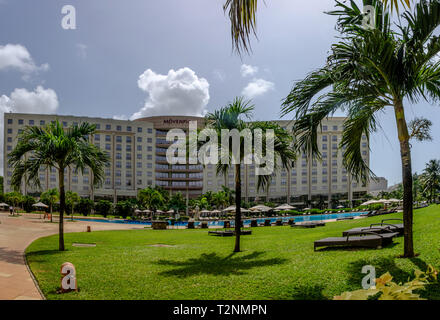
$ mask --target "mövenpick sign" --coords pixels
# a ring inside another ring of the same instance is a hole
[[[221,130],[220,139],[220,145],[217,131],[211,128],[205,128],[198,133],[197,126],[197,121],[189,121],[189,125],[188,138],[185,131],[181,129],[172,129],[168,131],[166,138],[167,142],[175,142],[167,148],[166,156],[167,162],[172,165],[177,164],[196,164],[200,163],[204,165],[211,164],[216,165],[220,163],[226,165],[234,165],[243,163],[247,165],[256,164],[255,175],[271,175],[274,170],[274,141],[275,135],[272,129],[266,130],[264,135],[262,129],[254,129],[253,132],[249,129],[245,129],[241,131],[235,129],[231,130],[225,129]],[[243,138],[243,154],[241,154],[241,142]],[[202,146],[198,149],[199,142],[205,142]]]

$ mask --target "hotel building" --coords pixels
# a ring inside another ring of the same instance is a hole
[[[223,185],[234,189],[234,172],[232,168],[227,175],[217,176],[215,165],[169,165],[166,159],[166,151],[171,142],[166,140],[167,131],[176,127],[187,131],[189,121],[197,121],[199,129],[204,127],[204,118],[184,116],[162,116],[143,118],[132,121],[96,118],[56,115],[4,113],[4,192],[12,191],[10,183],[13,170],[8,163],[8,155],[17,143],[17,136],[25,126],[42,126],[57,119],[65,127],[83,122],[97,124],[97,133],[89,140],[109,155],[112,162],[105,168],[105,178],[101,186],[93,187],[91,171],[86,170],[83,175],[72,168],[66,170],[65,179],[66,190],[77,192],[81,196],[96,200],[105,198],[114,201],[137,196],[138,190],[151,186],[161,186],[171,193],[179,192],[192,198],[208,191],[219,191]],[[368,185],[363,185],[352,179],[343,165],[342,152],[338,147],[342,137],[343,117],[334,117],[323,120],[322,131],[318,136],[318,144],[322,154],[322,161],[312,160],[300,153],[291,170],[282,169],[273,173],[268,190],[257,190],[257,179],[254,165],[242,165],[242,195],[244,201],[269,201],[302,205],[319,202],[328,205],[329,201],[348,201],[363,199],[368,190]],[[40,175],[42,190],[36,190],[22,183],[21,193],[36,195],[41,192],[58,186],[58,176],[54,168],[41,168]],[[369,147],[367,139],[363,137],[361,151],[365,161],[369,164]],[[292,127],[292,121],[275,121],[288,130]]]

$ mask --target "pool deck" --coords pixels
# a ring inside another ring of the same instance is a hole
[[[0,212],[0,300],[39,300],[43,299],[31,275],[25,262],[24,253],[26,248],[35,240],[41,237],[52,235],[58,233],[58,223],[51,223],[46,220],[40,219],[40,215],[36,214],[27,214],[17,217],[11,217],[7,212]],[[67,220],[65,222],[65,232],[86,232],[87,226],[91,226],[92,231],[109,230],[119,230],[144,229],[144,225],[133,225],[79,221],[73,223]],[[54,221],[58,220],[54,215]]]

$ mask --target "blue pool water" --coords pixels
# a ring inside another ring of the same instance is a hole
[[[284,217],[262,218],[257,218],[258,223],[264,223],[265,219],[270,219],[273,224],[276,220],[281,219],[286,222],[290,219],[294,219],[295,223],[299,222],[318,221],[322,221],[350,217],[356,217],[367,212],[354,212],[350,213],[344,213],[330,214],[314,215],[292,216]],[[97,222],[112,223],[127,224],[142,225],[151,225],[151,222],[138,221],[126,220],[118,220],[96,219],[90,219],[78,218],[74,220],[85,221]],[[208,221],[208,226],[223,226],[223,221]],[[186,226],[188,222],[177,222],[173,225],[178,226]],[[245,225],[251,223],[251,219],[244,219],[243,222]],[[234,224],[234,220],[230,219],[232,227]],[[196,227],[202,222],[195,222]],[[171,225],[171,220],[167,223]]]

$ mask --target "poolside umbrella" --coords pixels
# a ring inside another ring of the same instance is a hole
[[[344,206],[340,205],[336,207],[339,208],[337,209],[344,208]]]
[[[235,211],[236,210],[236,206],[234,205],[230,206],[229,207],[224,209],[223,211],[229,212],[230,211]]]
[[[361,204],[361,206],[367,206],[369,205],[378,203],[377,200],[371,200],[367,201]]]
[[[287,210],[292,210],[296,208],[292,206],[291,206],[288,204],[284,204],[282,205],[281,205],[275,208],[274,210],[284,211]]]
[[[204,215],[203,216],[208,214],[212,212],[208,210],[203,210],[199,212],[201,213],[200,214]]]
[[[8,204],[4,203],[0,203],[0,207],[4,207],[9,206]]]
[[[41,202],[39,202],[37,203],[32,205],[33,207],[40,208],[48,208],[48,206]]]
[[[162,214],[165,212],[161,210],[156,210],[156,213],[158,214]]]
[[[134,214],[140,215],[138,214],[142,213],[142,211],[138,209],[137,208],[134,212],[136,213]]]
[[[222,214],[221,213],[221,211],[217,210],[213,210],[211,213],[211,214],[216,215]]]
[[[302,210],[311,210],[311,208],[305,208]]]
[[[146,209],[148,210],[144,210],[141,212],[149,214],[150,212],[151,214],[151,210],[150,210]]]
[[[264,205],[259,205],[255,206],[249,209],[252,211],[256,211],[265,212],[273,210],[272,208]]]

